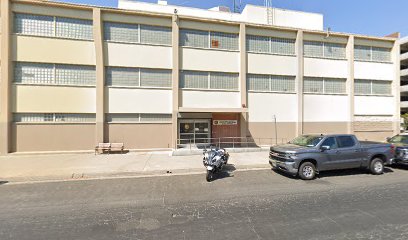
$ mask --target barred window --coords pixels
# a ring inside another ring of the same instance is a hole
[[[54,65],[52,64],[25,63],[19,63],[19,62],[15,64],[14,75],[14,83],[31,84],[54,84]]]
[[[208,89],[209,87],[209,77],[208,72],[190,71],[181,71],[180,78],[180,88],[202,89]]]
[[[210,75],[210,89],[214,89],[233,90],[238,90],[238,74],[232,73],[227,73],[211,72]]]
[[[392,81],[371,80],[367,80],[357,79],[355,81],[355,95],[391,95],[392,93]]]
[[[305,41],[304,44],[304,56],[311,57],[322,57],[324,56],[323,49],[323,43],[321,42]]]
[[[109,86],[134,86],[136,87],[140,85],[139,82],[139,69],[137,68],[133,68],[111,67],[107,67],[106,70],[106,85]]]
[[[95,67],[93,66],[68,65],[57,64],[56,66],[55,64],[56,70],[56,79],[55,84],[60,85],[90,85],[95,86],[96,84],[96,74]]]
[[[217,32],[210,32],[211,39],[211,48],[223,49],[232,50],[237,50],[239,49],[238,42],[238,34],[225,33]]]
[[[346,79],[326,79],[328,78],[324,79],[324,93],[329,94],[337,94],[346,93]]]
[[[391,60],[391,49],[385,48],[366,46],[360,46],[356,45],[354,49],[355,56],[355,60],[365,61],[386,62],[390,62]]]
[[[305,77],[304,80],[304,93],[310,93],[331,94],[342,94],[346,93],[346,79],[325,78],[309,77]]]
[[[20,62],[16,62],[14,71],[15,75],[14,82],[17,83],[27,84],[62,85],[83,85],[96,86],[96,74],[94,66],[75,65],[55,64],[33,63]]]
[[[20,14],[16,13],[14,17],[15,24],[14,31],[16,33],[31,35],[54,37],[59,37],[76,39],[93,40],[93,25],[92,20],[88,20],[69,18],[58,17],[27,14]]]
[[[140,32],[141,42],[144,43],[156,44],[171,45],[171,41],[172,33],[171,28],[166,27],[150,26],[144,25],[140,25]]]
[[[125,42],[134,43],[138,43],[139,41],[139,25],[135,24],[114,23],[112,22],[105,22],[104,25],[104,39],[110,41]]]
[[[270,91],[271,87],[270,86],[271,82],[270,77],[269,75],[262,75],[248,74],[247,76],[248,86],[248,90],[253,91]]]
[[[332,43],[324,43],[324,57],[328,58],[345,59],[346,57],[346,45],[342,44]]]
[[[271,91],[276,92],[295,92],[295,77],[291,76],[273,76],[275,75],[271,76]]]
[[[269,53],[270,51],[270,37],[259,36],[251,35],[247,35],[246,40],[246,47],[248,52],[254,52]]]
[[[325,42],[305,41],[304,44],[304,56],[309,57],[329,58],[340,59],[346,59],[346,45],[344,44],[332,43]]]
[[[141,69],[140,80],[140,86],[143,87],[166,87],[170,88],[172,84],[172,77],[171,70],[155,69]]]
[[[140,113],[112,113],[110,114],[106,114],[107,123],[108,122],[113,123],[118,122],[139,123],[147,123],[162,122],[171,123],[172,119],[172,115],[170,114],[160,114]]]
[[[15,113],[14,115],[13,113],[13,118],[14,122],[21,123],[64,123],[62,122],[71,123],[80,123],[95,122],[96,120],[95,114],[76,114],[68,113],[70,114],[64,113]]]
[[[29,14],[20,14],[16,13],[14,16],[14,31],[15,33],[31,35],[46,36],[55,36],[54,27],[54,17],[50,16],[35,15]]]
[[[59,37],[78,39],[82,39],[91,40],[93,39],[93,28],[92,24],[93,24],[91,20],[87,20],[68,18],[56,17],[56,36]]]
[[[184,29],[180,30],[180,44],[181,46],[194,47],[205,48],[209,48],[209,34],[207,31],[191,30]]]
[[[278,54],[290,55],[294,55],[295,53],[295,40],[293,39],[272,38],[271,38],[271,53]]]

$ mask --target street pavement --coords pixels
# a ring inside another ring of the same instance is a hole
[[[368,239],[408,239],[408,167],[387,168],[385,175],[375,176],[360,170],[350,170],[322,173],[315,181],[304,181],[269,170],[237,171],[233,165],[229,165],[226,170],[212,183],[205,182],[204,168],[202,174],[118,179],[71,181],[40,183],[7,183],[0,185],[0,239],[34,240],[39,239],[177,239],[303,239],[309,240]]]

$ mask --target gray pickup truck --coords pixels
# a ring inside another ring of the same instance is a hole
[[[301,179],[308,180],[314,179],[316,175],[321,171],[341,169],[362,168],[368,169],[374,174],[378,175],[383,173],[385,165],[390,165],[393,157],[393,146],[390,144],[386,144],[370,142],[361,142],[353,135],[344,135],[303,135],[284,145],[275,146],[270,148],[269,162],[274,169],[286,172],[295,176],[299,176]]]

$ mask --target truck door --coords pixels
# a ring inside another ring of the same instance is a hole
[[[339,158],[338,156],[339,154],[337,142],[335,137],[329,137],[321,144],[322,148],[323,146],[330,147],[330,149],[323,152],[322,153],[322,161],[319,170],[330,170],[337,169],[337,168],[339,164]]]
[[[337,153],[338,153],[336,157],[338,163],[336,168],[339,169],[356,168],[361,166],[362,158],[362,154],[361,149],[358,142],[356,141],[354,137],[350,136],[338,136],[336,138],[338,146]]]

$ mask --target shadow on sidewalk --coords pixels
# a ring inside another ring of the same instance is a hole
[[[214,180],[218,180],[231,177],[235,177],[234,176],[232,173],[236,170],[235,165],[231,164],[228,164],[224,166],[223,170],[215,175]]]
[[[0,181],[0,185],[3,185],[9,183],[8,181]]]

